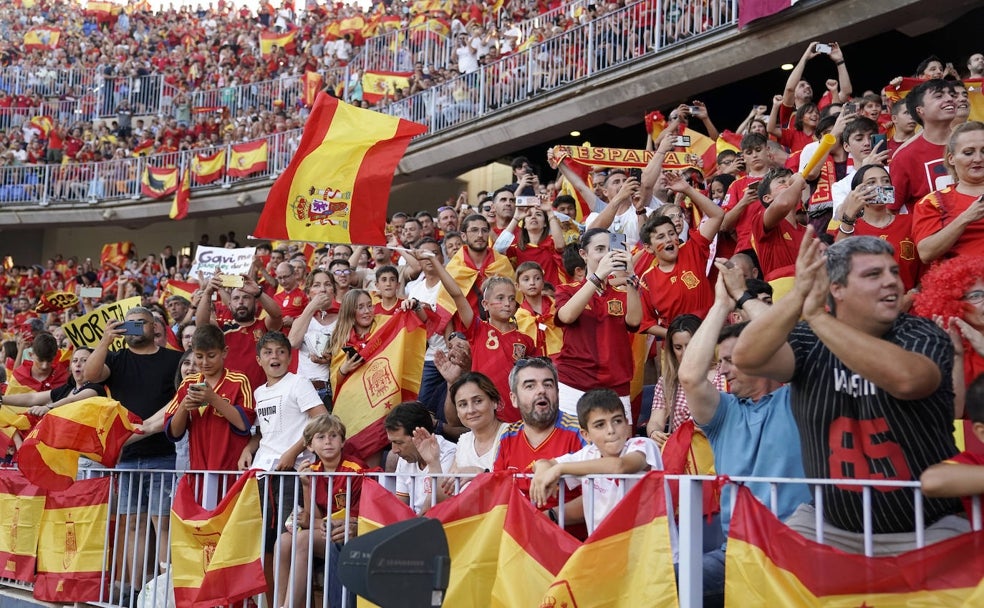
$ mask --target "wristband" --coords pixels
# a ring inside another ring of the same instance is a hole
[[[854,226],[856,222],[856,218],[849,217],[847,214],[843,214],[840,220],[841,224],[847,224],[851,226]]]
[[[743,309],[744,304],[750,300],[756,299],[756,296],[749,291],[747,289],[739,298],[736,302],[735,308],[739,310]]]
[[[854,234],[855,230],[853,223],[841,223],[838,227],[839,232],[846,235],[850,235]],[[845,230],[845,226],[850,226],[850,230]]]
[[[603,289],[603,285],[601,279],[594,272],[587,277],[588,281],[592,283],[599,290]]]
[[[841,61],[836,61],[834,62],[835,66],[839,66],[845,64],[845,61],[843,60],[839,60]]]

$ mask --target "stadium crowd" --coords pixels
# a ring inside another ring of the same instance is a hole
[[[978,249],[984,208],[984,124],[970,118],[968,90],[950,65],[932,56],[916,69],[916,82],[900,100],[901,81],[857,95],[838,44],[811,42],[771,105],[754,104],[734,143],[709,162],[690,154],[685,167],[665,164],[690,147],[680,138],[721,135],[700,101],[678,105],[652,134],[651,159],[640,170],[578,165],[553,149],[543,162],[516,157],[511,184],[439,207],[389,218],[387,246],[268,244],[257,247],[254,264],[236,288],[217,276],[192,275],[192,256],[129,250],[121,261],[58,255],[38,266],[10,260],[2,284],[7,384],[2,403],[42,420],[53,409],[106,391],[143,419],[140,438],[125,449],[119,466],[150,469],[347,471],[379,466],[398,474],[396,494],[420,514],[455,490],[448,485],[433,493],[427,474],[509,470],[534,474],[523,487],[546,516],[557,520],[559,476],[663,469],[661,447],[706,436],[718,474],[916,481],[927,471],[926,538],[930,543],[969,529],[959,502],[945,498],[980,490],[959,480],[961,468],[939,462],[979,463],[975,455],[959,454],[952,436],[954,418],[984,424],[984,386],[975,380],[984,367],[984,251]],[[368,346],[393,319],[414,319],[426,328],[416,400],[392,406],[379,427],[346,437],[350,409],[368,390],[346,378],[368,373],[379,353]],[[892,555],[911,548],[915,519],[911,491],[895,489],[874,495],[875,552]],[[863,523],[861,494],[832,485],[824,490],[823,536],[834,546],[859,553]],[[142,302],[124,315],[137,329],[112,320],[92,349],[72,348],[63,325],[103,304],[138,296]],[[815,533],[812,494],[792,484],[771,497],[768,487],[752,490],[800,532]],[[704,555],[706,605],[722,601],[725,548],[718,544]],[[592,529],[612,505],[587,513],[575,485],[561,512],[566,523]],[[312,494],[306,485],[304,504],[323,516],[338,509],[338,486]],[[818,100],[802,76],[809,61],[829,61],[831,73]],[[286,530],[277,521],[270,542],[307,542],[300,517]],[[730,516],[727,494],[712,510],[722,543]],[[51,312],[53,290],[79,294],[79,304]],[[342,532],[347,515],[316,538],[322,553]],[[641,404],[632,382],[647,371],[653,396]],[[967,58],[967,78],[984,77],[984,55]],[[135,11],[123,39],[134,40],[145,25]],[[15,463],[21,434],[12,432],[7,458]],[[224,234],[214,246],[237,248],[236,234]],[[222,22],[189,11],[189,23]],[[127,349],[109,352],[116,337],[125,337]],[[134,534],[149,523],[133,516]],[[166,522],[153,521],[158,536],[166,533]],[[275,22],[293,16],[266,13]],[[80,289],[99,287],[100,298]]]

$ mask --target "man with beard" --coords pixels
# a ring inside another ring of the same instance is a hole
[[[510,395],[512,402],[519,410],[522,420],[510,425],[502,435],[494,464],[494,471],[508,471],[524,474],[532,474],[535,461],[542,459],[549,459],[578,451],[585,445],[576,416],[560,412],[557,371],[550,359],[545,357],[518,360],[509,375]],[[583,508],[579,488],[568,493],[564,511],[566,524],[583,521]],[[552,498],[543,507],[554,522],[558,520],[556,498]],[[516,482],[520,490],[528,496],[531,478],[518,478]]]
[[[447,269],[469,301],[475,315],[482,316],[481,302],[483,297],[480,291],[486,279],[491,276],[499,275],[514,279],[515,272],[507,257],[494,251],[489,245],[490,224],[483,215],[473,214],[465,219],[462,226],[465,244],[451,259],[447,265]]]
[[[256,346],[261,337],[268,331],[279,331],[282,326],[282,314],[277,302],[261,289],[253,279],[247,276],[242,287],[232,289],[231,294],[227,295],[222,285],[221,275],[216,274],[206,285],[196,311],[196,326],[200,327],[209,324],[217,324],[212,314],[212,295],[217,292],[223,300],[227,302],[233,319],[233,323],[222,326],[228,351],[225,365],[228,369],[241,372],[247,376],[252,386],[260,386],[266,382],[266,376],[256,357]],[[257,298],[267,317],[261,320],[257,318],[256,309]],[[282,271],[278,266],[278,277]],[[281,267],[290,265],[282,262]]]
[[[123,450],[117,466],[122,469],[173,470],[175,465],[175,448],[162,434],[165,408],[175,393],[174,379],[182,353],[157,346],[154,341],[154,317],[151,311],[143,307],[135,307],[126,312],[126,322],[142,322],[142,334],[126,336],[121,321],[109,321],[99,343],[87,361],[84,372],[86,382],[103,383],[115,399],[143,420],[139,433],[132,436]],[[168,505],[172,482],[170,474],[145,474],[140,476],[123,475],[120,479],[119,515],[123,518],[129,538],[146,538],[147,518],[138,514],[149,513],[157,539],[157,556],[150,561],[156,563],[167,561]],[[145,543],[126,543],[121,562],[127,570],[118,574],[123,585],[138,590],[145,584],[142,573],[153,576],[157,570],[146,568]],[[127,347],[112,353],[108,349],[117,337],[123,337]]]

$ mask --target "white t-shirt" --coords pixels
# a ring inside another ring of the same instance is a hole
[[[298,376],[311,380],[330,381],[330,365],[314,363],[310,358],[311,353],[325,353],[335,326],[335,321],[327,325],[323,325],[316,320],[312,318],[305,333],[304,338],[299,350],[298,359]]]
[[[566,477],[567,488],[574,489],[579,483],[582,487],[585,518],[590,535],[634,484],[634,480],[623,480],[598,477],[593,478]],[[658,445],[649,438],[633,437],[628,440],[622,450],[620,456],[635,452],[642,452],[652,470],[662,470],[663,466]],[[592,443],[576,452],[555,458],[557,463],[582,462],[599,459],[602,457],[598,448]]]
[[[431,288],[426,285],[426,276],[422,273],[418,278],[408,283],[405,288],[407,299],[414,298],[420,302],[433,306],[437,304],[439,294],[442,286],[439,280]],[[436,333],[428,338],[425,356],[425,362],[432,362],[434,359],[434,353],[438,350],[447,350],[447,345],[443,335]]]
[[[610,232],[624,234],[626,238],[626,244],[629,249],[639,241],[639,229],[638,216],[634,207],[629,206],[628,210],[614,217],[612,222],[608,229]],[[600,212],[592,212],[585,220],[585,226],[590,227],[592,223],[598,216]]]
[[[474,434],[470,431],[465,433],[460,436],[457,444],[457,451],[454,462],[455,466],[459,469],[466,467],[477,467],[484,470],[491,471],[493,468],[494,459],[498,449],[501,434],[506,430],[509,424],[502,422],[496,432],[496,438],[490,450],[483,455],[479,456],[476,451],[475,446]]]
[[[288,373],[271,387],[263,384],[256,388],[254,392],[256,415],[255,428],[259,429],[262,435],[258,449],[253,460],[252,468],[260,470],[272,470],[283,454],[302,438],[304,427],[308,419],[306,411],[323,404],[311,382],[292,373]],[[297,460],[304,458],[302,453]]]
[[[410,497],[409,504],[416,514],[421,514],[425,505],[429,505],[432,491],[432,484],[428,469],[420,469],[417,463],[410,463],[401,458],[396,467],[396,494],[401,497]],[[442,472],[448,472],[455,460],[456,450],[456,445],[446,440],[441,435],[436,436],[439,445],[441,466]]]
[[[472,51],[470,47],[465,46],[465,47],[460,46],[455,49],[455,53],[457,57],[459,72],[463,74],[474,72],[478,70],[479,66],[477,55]]]

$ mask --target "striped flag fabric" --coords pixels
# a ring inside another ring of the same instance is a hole
[[[60,28],[43,26],[36,26],[31,28],[24,34],[23,43],[25,50],[29,51],[40,50],[52,50],[58,47],[60,38],[62,32]]]
[[[896,556],[871,558],[857,554],[850,554],[805,538],[782,523],[744,486],[740,486],[730,525],[726,564],[725,605],[772,606],[861,606],[882,608],[916,606],[977,606],[981,600],[980,583],[984,574],[984,532],[967,533]]]
[[[143,195],[150,198],[157,199],[172,195],[177,190],[178,182],[178,168],[173,166],[167,167],[155,167],[148,165],[145,170],[141,183],[141,191]]]
[[[303,86],[303,102],[306,107],[311,108],[316,100],[318,94],[324,85],[324,78],[320,73],[311,70],[307,70],[302,78]]]
[[[153,153],[156,144],[155,140],[151,138],[137,144],[132,151],[132,155],[135,157],[147,156]]]
[[[43,601],[64,603],[75,602],[94,602],[108,595],[105,587],[110,578],[104,570],[106,566],[105,552],[109,511],[109,494],[113,478],[107,477],[79,481],[67,490],[47,493],[40,526],[37,553],[37,575],[33,590],[34,598]]]
[[[232,604],[267,591],[261,560],[263,525],[259,492],[254,469],[244,473],[229,489],[219,504],[212,510],[205,509],[196,502],[193,476],[182,476],[173,500],[171,515],[171,548],[173,585],[176,605],[185,607],[206,608]]]
[[[261,55],[265,58],[272,54],[275,47],[282,48],[286,53],[295,54],[296,50],[296,46],[295,39],[297,30],[282,33],[272,32],[262,32],[260,35],[260,47]]]
[[[632,608],[638,606],[677,606],[671,537],[671,515],[667,508],[663,474],[655,471],[649,473],[632,488],[601,523],[591,536],[573,553],[552,583],[540,605],[561,606],[590,606],[600,608]]]
[[[122,269],[128,260],[130,252],[135,250],[135,246],[133,242],[127,241],[120,241],[122,242],[107,243],[103,245],[100,255],[100,265],[110,264]]]
[[[210,154],[202,153],[198,153],[193,157],[192,164],[192,172],[195,184],[206,184],[215,182],[222,178],[225,170],[226,157],[226,153],[223,148]]]
[[[46,140],[48,137],[53,127],[54,123],[53,119],[49,116],[45,115],[31,117],[30,126],[35,129],[41,139]]]
[[[27,408],[15,408],[9,405],[0,408],[0,451],[6,454],[11,447],[15,445],[14,437],[19,434],[22,436],[28,432],[32,425],[32,421],[25,413]],[[15,394],[8,391],[4,394]]]
[[[346,445],[357,458],[365,459],[389,444],[382,423],[390,409],[403,401],[415,399],[419,390],[426,346],[427,333],[420,319],[411,311],[400,311],[393,315],[369,336],[366,346],[358,351],[366,363],[353,372],[339,379],[337,373],[331,378],[335,404],[333,412],[347,423],[348,437]],[[331,364],[337,367],[346,355],[340,350]]]
[[[12,469],[0,470],[0,532],[0,577],[26,582],[33,582],[35,578],[36,559],[40,528],[45,502],[44,490],[30,483],[19,471]]]
[[[190,167],[186,165],[181,174],[169,214],[170,219],[177,220],[183,219],[187,216],[190,199],[190,189],[191,185],[190,176]]]
[[[272,186],[254,234],[260,238],[316,242],[349,243],[384,246],[387,203],[393,176],[411,138],[427,131],[425,126],[394,117],[354,107],[322,93],[318,97],[304,128],[300,144],[288,167]]]
[[[372,103],[377,103],[388,93],[392,94],[395,89],[403,89],[409,87],[409,78],[412,73],[408,72],[396,72],[380,71],[365,71],[362,78],[363,98]]]
[[[268,144],[266,140],[258,140],[251,142],[231,146],[229,169],[227,170],[229,177],[244,178],[267,169],[268,155]]]
[[[399,499],[394,493],[387,490],[372,477],[366,477],[362,483],[358,522],[358,532],[360,536],[389,525],[415,517],[417,516],[410,507]]]

